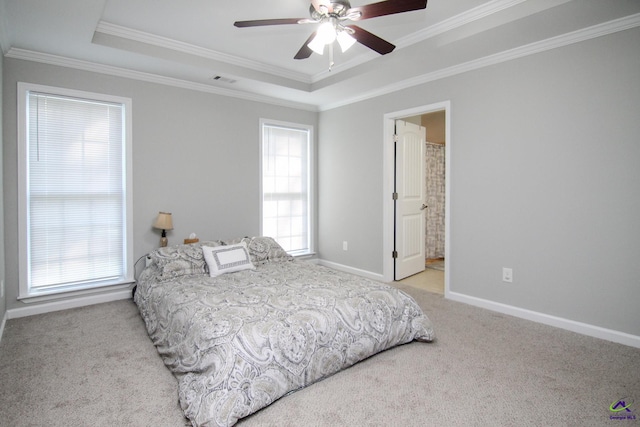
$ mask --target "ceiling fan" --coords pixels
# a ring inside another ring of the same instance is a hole
[[[358,21],[388,15],[418,10],[426,8],[427,0],[388,0],[352,8],[348,0],[312,0],[309,10],[310,18],[290,18],[236,21],[233,25],[240,28],[250,27],[293,24],[320,24],[317,30],[312,33],[294,57],[294,59],[305,59],[310,57],[313,52],[323,54],[325,44],[329,46],[330,62],[330,70],[333,63],[333,41],[337,40],[343,52],[356,42],[358,42],[382,55],[389,54],[396,46],[356,25],[349,24],[345,21]]]

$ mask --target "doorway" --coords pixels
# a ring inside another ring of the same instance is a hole
[[[394,124],[396,120],[402,120],[420,125],[427,128],[427,142],[439,144],[436,150],[444,151],[444,196],[444,207],[443,211],[444,221],[444,237],[437,237],[445,242],[435,242],[439,247],[429,249],[425,240],[425,253],[429,254],[429,260],[425,259],[425,271],[403,280],[412,284],[418,282],[427,284],[428,290],[435,291],[447,295],[449,291],[449,269],[451,264],[450,253],[450,232],[449,228],[450,208],[450,160],[451,142],[449,137],[450,121],[450,102],[427,105],[411,109],[385,114],[384,119],[384,178],[383,189],[384,193],[383,226],[384,237],[383,241],[385,258],[383,268],[384,281],[394,281],[394,259],[391,255],[387,260],[387,254],[393,254],[396,241],[394,226],[394,201],[389,195],[393,194],[395,174],[395,160],[393,145]],[[430,245],[434,244],[432,235]],[[444,264],[444,268],[438,266]]]
[[[443,110],[405,119],[419,122],[427,131],[425,157],[426,171],[425,184],[426,192],[425,203],[428,207],[425,211],[426,215],[425,224],[425,256],[427,268],[443,270],[445,234],[445,174],[446,159],[445,154],[446,145],[445,124],[445,112]]]

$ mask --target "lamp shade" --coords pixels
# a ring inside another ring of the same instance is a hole
[[[316,35],[311,42],[307,44],[310,49],[319,54],[322,55],[324,50],[324,46],[333,43],[336,39],[337,35],[336,22],[335,20],[331,20],[321,24],[318,28]],[[343,51],[345,50],[343,47]]]
[[[154,228],[165,230],[171,230],[173,229],[172,218],[172,213],[160,212],[159,213],[153,225]]]
[[[356,43],[357,40],[353,37],[347,32],[345,31],[340,31],[337,36],[337,40],[340,46],[343,53],[347,51],[352,45]]]
[[[317,32],[317,35],[324,44],[329,44],[336,40],[336,27],[334,21],[329,21],[320,25]]]
[[[323,55],[325,44],[321,37],[317,34],[314,38],[307,46],[316,53],[320,55]]]

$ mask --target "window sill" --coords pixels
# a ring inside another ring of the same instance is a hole
[[[316,253],[314,252],[305,252],[307,253],[293,254],[291,255],[296,259],[303,259],[301,260],[314,258],[316,257]]]
[[[72,289],[59,289],[46,291],[42,291],[38,293],[33,293],[26,295],[20,295],[17,299],[27,304],[73,297],[85,296],[102,292],[109,291],[121,290],[130,288],[135,282],[134,280],[126,280],[128,281],[113,283],[108,283],[87,287],[83,289],[76,288]]]

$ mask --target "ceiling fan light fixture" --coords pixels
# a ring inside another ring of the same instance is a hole
[[[323,55],[325,45],[329,45],[335,41],[337,37],[336,32],[337,32],[335,22],[331,21],[326,21],[319,26],[316,35],[313,39],[307,46],[312,50],[318,54]]]
[[[330,44],[336,40],[336,27],[333,21],[328,21],[323,23],[319,26],[316,38],[320,38],[324,44]]]
[[[347,51],[351,46],[356,43],[357,40],[353,37],[346,31],[342,31],[337,34],[337,40],[340,46],[343,53]]]
[[[396,46],[364,29],[354,25],[345,26],[345,21],[357,21],[401,13],[421,10],[426,8],[428,0],[384,0],[352,8],[349,0],[310,0],[309,13],[311,18],[288,18],[235,21],[233,25],[240,28],[251,27],[294,24],[319,24],[318,30],[311,34],[293,58],[297,60],[309,58],[314,52],[323,55],[325,45],[329,45],[330,64],[333,64],[333,42],[337,39],[344,54],[356,41],[381,55],[386,55],[394,50]]]

